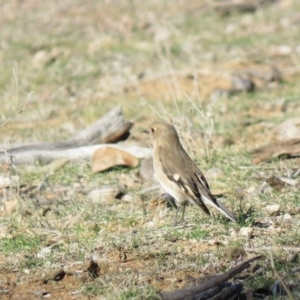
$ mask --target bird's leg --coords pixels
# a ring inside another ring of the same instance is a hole
[[[184,221],[185,208],[185,204],[184,203],[182,210],[182,214],[180,222],[183,223]]]
[[[173,224],[173,226],[177,226],[178,215],[180,210],[180,205],[177,205],[176,213],[175,218]]]

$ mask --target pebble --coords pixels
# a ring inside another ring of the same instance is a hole
[[[277,204],[269,204],[271,205],[267,205],[265,208],[268,214],[271,215],[278,215],[280,211],[280,206]]]

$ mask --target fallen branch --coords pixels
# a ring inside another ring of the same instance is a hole
[[[111,147],[125,151],[138,158],[144,158],[152,156],[152,149],[128,144],[123,144],[102,144],[86,146],[76,148],[55,150],[28,150],[20,152],[13,153],[13,163],[17,165],[18,164],[23,164],[32,163],[36,161],[43,163],[49,163],[52,161],[59,159],[66,159],[73,160],[80,159],[91,158],[93,154],[96,150],[100,148]],[[0,156],[0,163],[5,163],[6,159],[5,155],[1,153]]]
[[[117,106],[110,111],[96,122],[73,137],[66,141],[56,142],[18,143],[0,147],[0,163],[6,163],[10,161],[14,164],[20,164],[31,163],[37,160],[41,162],[47,163],[57,159],[65,158],[68,159],[77,159],[91,157],[94,151],[99,148],[106,147],[102,143],[112,143],[128,138],[130,128],[132,127],[132,122],[124,120],[121,106]],[[112,146],[126,151],[140,158],[148,157],[151,150],[146,148],[127,145],[113,145]],[[92,145],[90,144],[101,143],[101,145]]]
[[[129,135],[129,131],[132,126],[132,122],[126,121],[124,120],[121,106],[116,106],[105,115],[93,124],[66,141],[58,142],[47,142],[25,143],[20,143],[10,144],[8,150],[13,153],[26,151],[31,150],[55,150],[79,147],[97,143],[112,143],[121,140],[125,137]],[[5,151],[5,147],[0,147],[0,155]]]
[[[160,293],[161,298],[164,300],[180,300],[185,298],[186,297],[196,295],[200,293],[216,287],[222,284],[231,278],[235,276],[247,268],[250,267],[250,263],[261,258],[263,256],[257,256],[231,269],[227,272],[221,275],[219,275],[197,286],[172,292],[164,293]]]

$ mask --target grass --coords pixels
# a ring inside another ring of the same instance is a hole
[[[297,264],[287,261],[288,254],[279,249],[283,246],[297,246],[298,215],[292,215],[292,224],[282,221],[283,214],[299,206],[298,190],[294,188],[262,194],[257,192],[257,188],[264,181],[258,176],[285,175],[288,170],[298,166],[298,160],[278,160],[253,166],[250,150],[274,140],[272,128],[283,121],[299,115],[299,54],[296,49],[299,32],[295,25],[299,4],[292,0],[289,4],[274,3],[251,14],[236,13],[222,17],[212,10],[203,15],[198,2],[124,1],[118,6],[105,2],[74,3],[34,5],[30,2],[12,4],[4,0],[5,12],[0,12],[3,40],[0,54],[1,60],[0,88],[2,109],[0,115],[1,122],[9,120],[0,130],[0,140],[21,141],[64,140],[93,122],[115,105],[122,105],[126,118],[135,121],[130,140],[147,146],[150,142],[140,132],[153,120],[162,119],[170,121],[177,127],[185,147],[204,172],[212,168],[219,168],[224,175],[214,180],[208,180],[212,190],[224,195],[224,204],[236,212],[240,219],[239,224],[232,224],[212,209],[212,217],[208,218],[195,206],[186,207],[186,224],[175,228],[170,225],[176,212],[159,200],[154,192],[141,194],[140,190],[152,185],[139,179],[137,169],[116,168],[100,174],[91,174],[90,161],[71,161],[51,174],[40,172],[41,165],[21,166],[17,170],[0,171],[5,176],[19,175],[19,184],[1,192],[2,201],[19,201],[11,215],[0,212],[0,285],[5,284],[7,272],[13,283],[22,275],[26,290],[33,290],[31,277],[42,278],[46,271],[62,266],[67,270],[66,280],[78,281],[73,274],[81,272],[87,274],[86,264],[93,254],[98,259],[100,277],[80,281],[82,299],[159,299],[156,291],[182,288],[188,281],[186,276],[199,277],[201,273],[212,274],[229,269],[235,262],[224,254],[229,247],[242,247],[249,242],[254,247],[273,246],[276,250],[276,270],[283,276],[295,268]],[[255,93],[242,93],[214,99],[210,97],[215,88],[226,86],[230,83],[230,75],[248,68],[268,70],[275,66],[283,75],[282,83],[265,83],[258,81]],[[128,199],[106,199],[97,204],[91,202],[86,191],[121,182],[127,184]],[[271,287],[276,280],[267,256],[261,263],[262,275],[251,277],[243,281],[245,288]],[[265,210],[265,205],[276,202],[281,208],[280,216],[269,216]],[[248,242],[238,234],[241,227],[254,227],[253,238]],[[280,45],[290,46],[292,53],[284,56],[277,51]],[[266,229],[257,227],[255,221],[272,222],[272,226]],[[55,297],[69,300],[67,291]],[[243,216],[251,207],[254,212],[244,220]],[[24,105],[22,113],[16,107]],[[29,268],[30,276],[24,276]]]

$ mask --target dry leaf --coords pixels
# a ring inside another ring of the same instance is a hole
[[[99,172],[106,170],[115,166],[125,166],[136,167],[138,164],[138,160],[136,157],[125,151],[121,150],[112,147],[108,147],[104,148],[101,148],[95,151],[92,160],[92,173]]]

